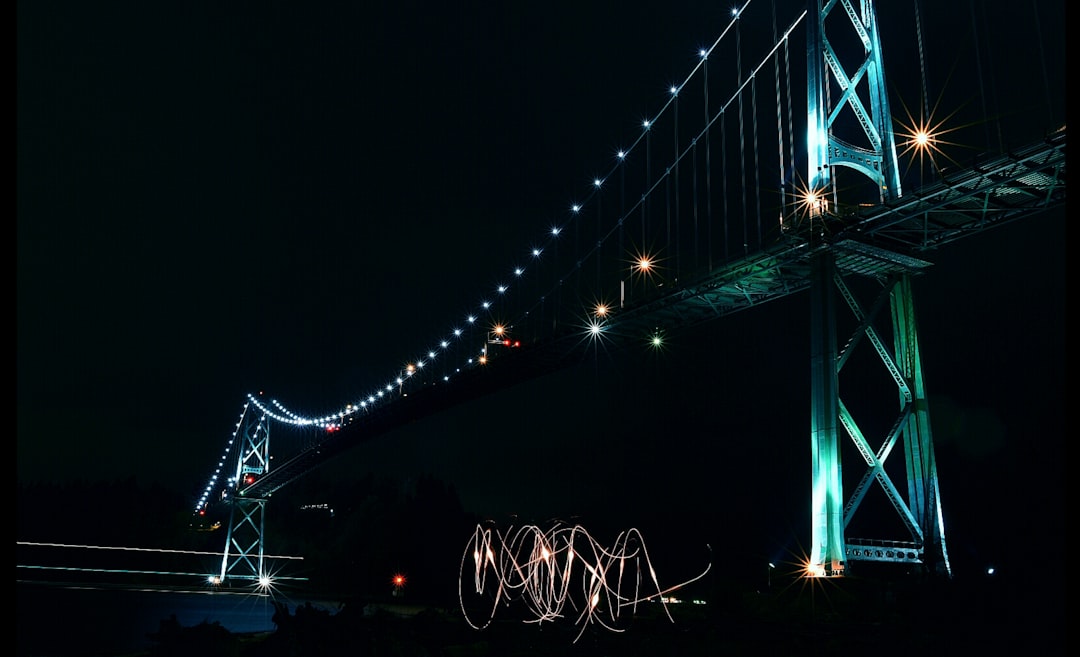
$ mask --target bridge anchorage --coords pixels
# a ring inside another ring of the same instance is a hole
[[[768,300],[808,289],[810,300],[810,355],[811,539],[804,574],[809,577],[844,577],[866,563],[894,564],[930,574],[951,577],[928,400],[911,282],[932,264],[921,256],[950,241],[1065,203],[1065,127],[1027,147],[980,163],[907,196],[902,191],[877,18],[873,3],[811,1],[805,14],[807,41],[806,187],[782,202],[779,241],[698,277],[686,276],[659,297],[618,309],[622,325],[649,331],[659,323],[681,327],[736,312]],[[264,517],[270,495],[333,455],[417,415],[432,414],[469,397],[468,394],[426,389],[354,418],[346,414],[317,420],[321,438],[293,458],[275,464],[270,457],[270,424],[279,419],[252,397],[239,418],[230,453],[236,465],[218,502],[229,506],[226,546],[216,581],[223,584],[228,578],[266,582],[269,575],[264,548]],[[487,372],[507,372],[521,380],[567,366],[565,335],[518,350],[514,339],[496,330],[486,335],[485,344],[500,352]],[[830,45],[837,30],[853,33],[862,50],[858,57],[843,57]],[[877,386],[847,385],[847,376],[865,366],[878,372]],[[842,466],[841,447],[858,458]]]

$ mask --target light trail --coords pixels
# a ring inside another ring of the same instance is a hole
[[[16,568],[21,569],[96,573],[123,574],[160,575],[205,577],[205,574],[190,572],[183,572],[152,570],[138,570],[122,569],[100,568],[91,568],[68,566],[49,566],[37,565],[17,564]]]
[[[223,557],[225,552],[184,550],[157,548],[146,548],[111,546],[82,545],[40,542],[16,541],[17,545],[41,547],[50,547],[95,550],[118,551],[149,552],[212,556]],[[265,559],[304,560],[304,558],[299,556],[277,555],[263,555]]]
[[[218,560],[225,556],[224,552],[213,551],[72,544],[48,542],[17,541],[16,545],[23,548],[28,553],[17,557],[25,563],[16,563],[17,572],[56,572],[89,574],[101,576],[192,577],[217,589],[220,585],[212,571],[191,571],[191,565],[208,557]],[[270,588],[275,581],[307,581],[307,577],[293,577],[276,574],[267,581],[258,583],[261,588]],[[302,561],[305,557],[282,555],[263,555],[265,562]],[[102,565],[100,555],[90,559],[91,555],[109,554],[114,556],[105,558],[112,563]],[[85,561],[89,561],[95,565],[80,565]],[[201,558],[196,560],[188,559],[192,556]],[[160,568],[169,565],[172,569]]]
[[[552,621],[572,615],[581,628],[574,640],[575,644],[588,625],[595,623],[608,630],[622,632],[617,623],[626,610],[632,616],[641,602],[660,601],[668,619],[674,622],[666,604],[671,593],[703,577],[711,567],[711,563],[698,575],[677,585],[661,588],[643,539],[637,528],[621,532],[610,549],[604,546],[579,525],[569,526],[557,524],[546,532],[534,525],[526,525],[514,531],[512,527],[505,534],[478,525],[463,554],[459,579],[459,601],[466,620],[473,629],[485,629],[492,621],[498,606],[521,602],[534,617],[525,623]],[[469,610],[474,605],[483,608],[485,617],[475,621]],[[470,602],[466,601],[465,583],[471,579]]]

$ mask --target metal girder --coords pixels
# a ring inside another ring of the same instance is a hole
[[[846,557],[853,561],[870,561],[917,565],[924,562],[924,550],[922,545],[913,542],[863,539],[848,539],[845,546]]]
[[[949,183],[942,181],[911,197],[834,220],[840,228],[833,237],[812,244],[807,236],[792,235],[788,241],[721,267],[700,280],[658,293],[656,298],[625,308],[609,324],[615,348],[627,336],[661,326],[669,333],[761,305],[769,301],[808,290],[811,257],[822,251],[833,251],[838,274],[870,277],[882,281],[899,274],[917,274],[933,264],[919,257],[953,241],[1066,203],[1065,147],[1066,133],[1064,126],[1049,137],[1005,157],[985,160],[969,172],[953,173]],[[451,398],[446,385],[438,389],[387,403],[350,418],[341,431],[327,435],[291,458],[275,461],[274,470],[265,473],[243,491],[254,497],[266,497],[342,451],[416,418],[410,413],[424,413],[425,405],[417,400],[426,396]],[[507,380],[523,380],[575,364],[577,335],[563,334],[516,354],[502,356],[492,364],[519,372]],[[476,385],[476,389],[458,396],[472,399],[513,383],[500,382],[499,376],[474,377],[467,371],[462,373],[463,386]],[[984,210],[983,198],[1024,198],[1026,202],[995,213]],[[979,208],[977,216],[967,213],[973,207]]]
[[[961,238],[1064,204],[1066,199],[1067,165],[1066,155],[1067,129],[1063,126],[1044,139],[1005,155],[976,160],[970,168],[944,173],[943,179],[917,192],[859,213],[847,221],[848,227],[843,234],[864,243],[915,255],[933,250]]]

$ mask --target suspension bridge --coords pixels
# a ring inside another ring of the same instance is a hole
[[[1066,198],[1066,125],[1041,98],[1028,98],[1035,109],[1007,125],[1038,126],[1034,136],[1014,143],[1004,121],[983,102],[972,121],[932,103],[923,69],[923,28],[918,2],[903,26],[881,21],[873,2],[810,2],[785,12],[759,0],[735,7],[712,42],[599,176],[589,180],[563,217],[478,307],[451,323],[444,336],[414,352],[367,395],[344,401],[336,412],[312,417],[262,394],[249,395],[194,511],[222,504],[230,511],[219,581],[265,577],[263,518],[272,495],[329,460],[402,425],[581,362],[599,343],[612,350],[667,340],[692,327],[795,294],[809,294],[811,487],[809,576],[842,576],[862,562],[904,563],[947,576],[951,574],[930,415],[923,376],[912,279],[925,273],[939,251],[956,241],[1063,206]],[[865,417],[841,395],[840,381],[856,350],[870,350],[895,387],[887,394],[895,409],[882,432],[868,432]],[[869,495],[883,494],[903,530],[894,536],[853,536],[847,529]],[[977,52],[964,73],[978,79],[981,89],[993,88],[996,72],[983,69]],[[922,70],[914,89],[899,90],[891,84],[891,70]],[[895,61],[888,43],[916,43],[911,60]],[[1010,37],[1033,53],[1040,35],[1034,30]],[[843,446],[853,447],[860,460],[840,462]],[[976,143],[979,148],[957,156],[954,145]]]

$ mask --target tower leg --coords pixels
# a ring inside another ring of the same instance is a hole
[[[845,568],[843,507],[840,453],[837,428],[839,411],[835,306],[833,287],[834,263],[831,251],[826,251],[816,256],[813,266],[811,288],[811,446],[812,468],[811,522],[812,530],[809,573],[818,576],[842,575]]]
[[[920,528],[924,542],[923,549],[923,563],[935,574],[951,576],[951,569],[946,550],[937,475],[936,463],[926,391],[921,365],[921,359],[910,276],[904,275],[897,281],[891,296],[895,349],[897,366],[909,386],[912,402],[911,411],[903,427],[906,469],[908,482],[908,505],[915,524]]]

